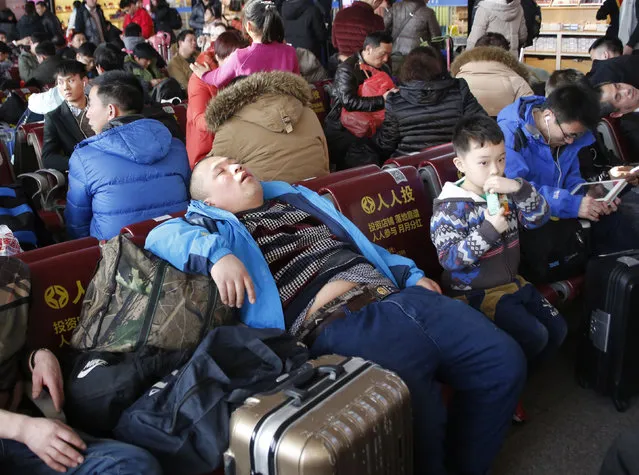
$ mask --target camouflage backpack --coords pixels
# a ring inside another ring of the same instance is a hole
[[[10,398],[10,394],[19,379],[19,353],[24,344],[26,339],[30,291],[31,287],[29,267],[21,261],[13,257],[0,256],[0,409],[4,409]]]
[[[233,310],[221,302],[217,288],[210,276],[185,274],[151,253],[138,247],[125,236],[119,234],[100,247],[102,256],[95,274],[88,287],[82,309],[79,324],[72,335],[71,346],[77,349],[116,352],[134,351],[145,345],[171,350],[194,349],[211,328],[236,323]]]

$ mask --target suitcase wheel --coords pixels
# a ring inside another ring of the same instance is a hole
[[[618,412],[625,412],[629,407],[629,401],[626,399],[621,399],[617,397],[613,397],[613,402]]]

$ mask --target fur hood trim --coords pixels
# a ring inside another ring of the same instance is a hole
[[[289,72],[273,71],[253,74],[221,90],[216,97],[211,100],[207,107],[205,117],[209,129],[214,132],[224,123],[246,106],[254,102],[260,97],[268,94],[292,96],[297,99],[306,107],[311,101],[311,90],[309,84],[300,76]]]
[[[488,61],[493,61],[500,62],[520,76],[530,84],[530,74],[526,67],[522,64],[508,51],[498,47],[490,46],[480,46],[466,51],[457,57],[453,62],[451,66],[451,75],[456,76],[464,65],[471,62]]]

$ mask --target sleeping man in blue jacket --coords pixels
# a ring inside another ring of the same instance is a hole
[[[525,359],[518,344],[470,306],[442,295],[438,285],[427,277],[410,259],[395,255],[370,242],[355,225],[336,210],[329,201],[303,187],[280,182],[260,182],[241,165],[226,157],[208,157],[195,166],[190,186],[192,199],[185,218],[169,220],[152,230],[145,247],[185,272],[212,276],[225,303],[239,308],[242,321],[249,326],[283,328],[307,343],[314,356],[333,353],[366,358],[398,373],[410,388],[415,424],[415,474],[446,474],[446,467],[457,473],[485,475],[502,444],[525,379]],[[456,390],[449,408],[448,427],[437,378]]]
[[[142,86],[133,75],[120,71],[109,71],[95,79],[90,93],[87,114],[88,120],[96,135],[81,142],[77,145],[69,161],[69,186],[65,215],[68,235],[72,239],[89,236],[99,239],[109,239],[118,234],[124,226],[162,215],[185,210],[188,204],[188,186],[190,171],[185,146],[159,121],[142,117],[143,99]]]

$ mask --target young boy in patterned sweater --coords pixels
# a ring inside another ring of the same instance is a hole
[[[431,226],[431,237],[444,270],[442,281],[451,296],[460,298],[492,319],[496,325],[511,335],[521,346],[529,360],[541,361],[556,350],[564,340],[567,331],[565,321],[555,308],[529,283],[517,274],[520,257],[518,227],[519,223],[527,229],[539,227],[549,219],[550,211],[545,199],[525,180],[504,178],[505,160],[504,136],[496,122],[486,116],[470,116],[460,120],[454,132],[453,143],[457,156],[454,160],[456,167],[466,176],[456,183],[446,183],[435,202]],[[493,216],[488,212],[486,193],[499,193],[501,207]]]

